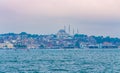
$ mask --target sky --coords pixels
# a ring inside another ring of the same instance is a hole
[[[59,29],[63,29],[65,25],[66,26],[66,30],[68,33],[68,26],[71,25],[71,35],[74,28],[75,33],[76,32],[78,28],[80,34],[94,35],[98,36],[100,35],[105,36],[120,37],[120,0],[0,0],[0,33],[5,33],[12,32],[16,33],[25,32],[39,34],[56,34]]]

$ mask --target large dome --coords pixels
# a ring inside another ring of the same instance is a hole
[[[60,29],[62,30],[59,30],[57,34],[58,38],[65,38],[69,36],[69,33],[68,35],[64,29]]]
[[[66,31],[62,29],[57,32],[61,33],[66,33]]]

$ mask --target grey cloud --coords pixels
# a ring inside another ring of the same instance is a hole
[[[52,0],[52,2],[47,0],[44,1],[40,0],[32,1],[24,0],[26,1],[17,0],[19,1],[13,0],[9,0],[12,2],[10,2],[6,0],[6,2],[0,3],[0,33],[10,32],[14,32],[18,33],[24,31],[29,33],[48,34],[55,33],[60,29],[64,27],[64,25],[69,26],[67,25],[71,24],[71,30],[72,28],[76,29],[78,28],[80,32],[80,33],[84,33],[90,35],[105,35],[116,36],[120,37],[119,31],[120,23],[120,13],[119,4],[118,6],[119,1],[115,0],[108,0],[104,2],[104,0],[101,0],[100,2],[96,0],[90,0],[88,4],[87,0],[78,0],[72,1],[74,0],[69,0],[63,1],[65,0],[61,0],[55,1],[57,0]],[[111,8],[108,7],[111,5]],[[103,6],[107,5],[106,6],[106,7]],[[109,1],[111,2],[106,2]],[[103,5],[102,3],[103,1]]]

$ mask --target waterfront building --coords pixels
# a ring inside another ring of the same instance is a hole
[[[4,42],[6,43],[0,43],[0,48],[14,48],[14,45],[13,44],[9,42]]]

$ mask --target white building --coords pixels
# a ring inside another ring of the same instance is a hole
[[[14,45],[12,43],[6,42],[4,43],[0,43],[0,48],[14,48]]]
[[[68,32],[67,34],[65,30],[61,29],[62,30],[59,30],[57,34],[57,38],[68,38],[69,36]]]

